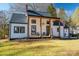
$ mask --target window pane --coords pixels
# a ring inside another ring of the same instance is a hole
[[[14,26],[14,33],[19,33],[19,27],[18,26]]]
[[[25,33],[25,27],[20,27],[20,33]]]
[[[59,22],[56,21],[52,24],[58,26],[59,26]]]
[[[36,35],[36,25],[32,25],[31,28],[31,33],[32,35]]]
[[[32,24],[36,24],[36,20],[32,19],[31,22]]]

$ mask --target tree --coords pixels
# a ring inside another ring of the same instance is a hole
[[[48,6],[48,11],[51,15],[53,17],[57,17],[56,10],[54,6],[53,5],[49,5],[51,6]]]
[[[5,37],[8,33],[8,27],[7,23],[8,17],[7,19],[6,15],[4,11],[0,11],[1,15],[0,13],[0,20],[1,18],[0,25],[0,38],[5,38]]]
[[[19,12],[26,13],[26,10],[27,6],[26,8],[27,4],[25,3],[11,3],[10,6],[10,11],[13,12]]]
[[[68,17],[64,9],[65,8],[60,8],[59,10],[58,17],[65,21],[68,20]]]

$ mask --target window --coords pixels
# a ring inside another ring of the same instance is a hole
[[[14,26],[14,33],[25,33],[25,27],[21,26]]]
[[[14,26],[14,33],[19,33],[19,27],[18,26]]]
[[[36,24],[36,20],[34,19],[32,19],[31,22],[32,24]]]
[[[59,22],[57,21],[56,21],[52,24],[58,26],[59,26]]]
[[[50,21],[47,21],[47,24],[50,24]]]
[[[31,25],[31,33],[32,35],[36,35],[36,25]]]
[[[20,33],[25,33],[25,27],[20,27]]]
[[[64,23],[60,22],[60,25],[63,26],[63,24]]]
[[[50,33],[50,26],[46,26],[46,35],[48,36]]]
[[[58,26],[57,31],[58,32],[60,32],[60,28]]]

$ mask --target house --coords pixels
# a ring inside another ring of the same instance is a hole
[[[45,11],[44,13],[44,9],[43,8],[45,6],[46,7],[45,10],[47,8],[46,5],[45,5],[42,7],[40,4],[40,6],[35,9],[37,10],[33,9],[35,10],[29,9],[28,8],[26,14],[20,13],[13,13],[11,17],[10,24],[9,23],[10,27],[9,25],[10,28],[10,32],[9,33],[10,37],[9,35],[10,39],[14,39],[29,38],[54,38],[55,37],[64,38],[64,34],[63,36],[64,32],[64,23],[61,19],[56,17],[52,17],[49,12]],[[34,5],[33,3],[34,6],[38,4],[36,4]],[[49,5],[48,3],[47,7]],[[39,8],[39,12],[38,10]],[[40,10],[42,9],[43,9],[43,10]]]
[[[45,12],[43,13],[43,12],[40,13],[40,12],[39,13],[35,11],[32,11],[32,10],[28,10],[28,22],[29,22],[29,36],[30,38],[32,37],[32,38],[36,38],[37,37],[38,38],[38,37],[51,37],[51,36],[54,36],[54,37],[56,36],[59,37],[60,35],[59,32],[62,33],[63,33],[62,30],[60,31],[60,29],[63,29],[62,27],[63,27],[63,24],[60,22],[60,18],[57,18],[57,17],[51,17],[50,14],[48,12]],[[59,29],[59,32],[57,32],[57,29]],[[59,23],[60,23],[60,26],[59,26]],[[58,23],[58,25],[56,25]],[[59,21],[57,22],[57,21]],[[56,25],[56,26],[55,25]],[[58,28],[57,28],[58,27]],[[59,27],[60,27],[60,28]],[[62,35],[61,36],[62,36]]]
[[[70,34],[69,36],[70,32],[69,27],[67,24],[65,24],[64,29],[64,38],[70,38]]]
[[[28,30],[28,28],[27,30],[28,26],[27,15],[18,13],[13,13],[9,24],[9,37],[10,39],[21,38],[28,38],[28,32],[27,34]]]
[[[53,17],[43,16],[36,12],[32,11],[31,12],[29,9],[28,14],[28,18],[27,17],[27,16],[23,15],[25,14],[21,14],[13,13],[13,14],[11,18],[10,25],[10,39],[25,38],[41,38],[44,37],[42,38],[46,37],[44,38],[48,37],[50,38],[50,37],[54,38],[52,37],[58,37],[63,38],[63,24],[60,20],[60,18]],[[27,19],[29,20],[27,22]]]

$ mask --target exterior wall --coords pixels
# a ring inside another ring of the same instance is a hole
[[[53,21],[57,20],[55,19],[51,19],[50,23],[51,21],[51,31],[50,32],[52,37],[58,37],[59,35],[59,33],[57,31],[57,27],[58,27],[60,26],[55,26],[53,25]]]
[[[69,32],[68,28],[66,29],[64,29],[64,38],[69,38]]]
[[[17,38],[27,38],[28,36],[28,32],[27,34],[28,29],[27,28],[27,24],[17,24],[11,23],[10,26],[10,39]],[[25,28],[25,33],[14,33],[14,26],[24,26]]]
[[[53,21],[60,20],[58,19],[51,19],[51,32],[50,30],[51,34],[52,37],[57,37],[64,38],[64,31],[63,33],[64,29],[64,26],[55,26],[53,25]],[[58,33],[57,28],[59,28],[59,32]]]
[[[30,15],[29,20],[29,37],[40,37],[41,36],[40,23],[40,17],[31,17]],[[35,35],[31,35],[31,25],[36,25],[36,33],[37,31],[40,35],[39,36]],[[36,24],[32,24],[31,21],[32,20],[34,20],[32,19],[36,20]]]
[[[50,26],[50,24],[47,24],[47,21],[49,21],[49,18],[43,18],[41,19],[42,23],[41,22],[42,26],[42,34],[43,34],[44,31],[46,34],[46,26]],[[47,37],[51,37],[49,36],[51,35],[47,36]],[[44,35],[42,35],[42,36],[43,36]]]
[[[57,28],[60,26],[53,26],[53,30],[52,28],[53,32],[53,37],[59,37],[59,35],[60,37],[59,32],[57,32]]]
[[[79,25],[77,28],[77,32],[79,35]]]
[[[63,38],[64,38],[64,26],[60,26],[60,37]]]

